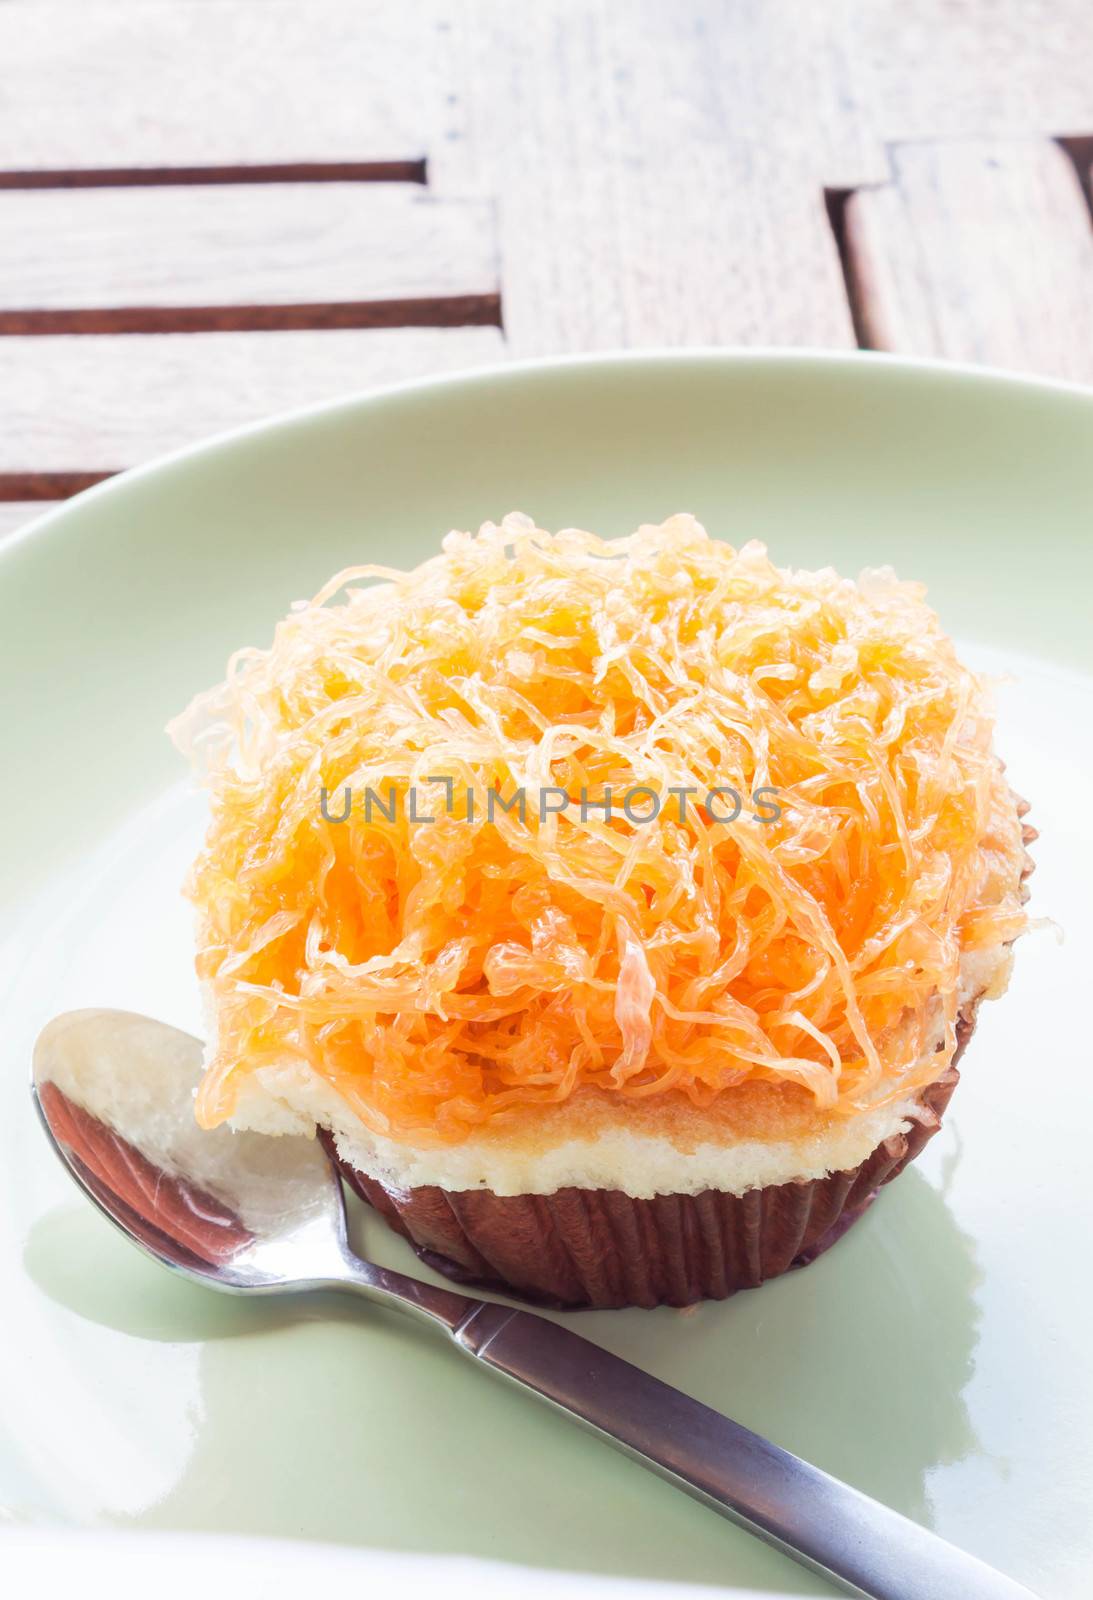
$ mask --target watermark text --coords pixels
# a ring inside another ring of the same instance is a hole
[[[643,784],[614,790],[609,785],[594,797],[583,786],[575,797],[562,787],[546,785],[531,791],[519,786],[508,796],[491,787],[483,797],[468,786],[457,791],[455,780],[447,775],[427,775],[425,793],[416,786],[354,789],[350,784],[333,791],[320,788],[320,812],[324,821],[334,824],[348,823],[355,810],[368,825],[394,824],[403,818],[412,825],[430,825],[443,817],[459,823],[498,825],[498,817],[515,818],[524,826],[533,815],[542,826],[552,817],[580,818],[580,823],[622,821],[637,826],[669,820],[685,823],[692,806],[706,825],[728,825],[744,820],[766,824],[777,822],[783,813],[776,786],[762,785],[745,794],[733,786],[698,787],[672,786],[662,791]]]

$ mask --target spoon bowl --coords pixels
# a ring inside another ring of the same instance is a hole
[[[147,1253],[184,1274],[229,1289],[283,1289],[312,1273],[318,1261],[341,1262],[347,1243],[343,1190],[315,1138],[270,1138],[229,1129],[201,1130],[194,1120],[193,1097],[202,1072],[202,1046],[194,1037],[130,1012],[87,1010],[60,1015],[42,1031],[34,1051],[34,1095],[40,1116],[61,1157],[99,1208]]]
[[[349,1249],[343,1186],[320,1141],[312,1135],[270,1137],[225,1127],[201,1130],[194,1117],[194,1098],[202,1071],[203,1047],[193,1036],[136,1013],[95,1008],[62,1014],[49,1023],[37,1039],[33,1060],[33,1095],[44,1130],[69,1172],[107,1218],[148,1255],[184,1275],[225,1291],[279,1293],[350,1287],[449,1323],[473,1304],[459,1296],[364,1262]]]

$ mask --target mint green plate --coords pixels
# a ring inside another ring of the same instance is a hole
[[[74,1192],[34,1127],[25,1084],[32,1038],[51,1013],[84,1003],[136,1008],[197,1030],[187,914],[177,887],[201,828],[201,811],[161,730],[194,691],[216,680],[232,647],[267,641],[275,619],[341,565],[371,559],[408,564],[434,551],[443,532],[522,508],[548,527],[575,524],[614,534],[685,508],[730,542],[764,537],[779,561],[857,569],[887,563],[928,583],[935,604],[974,662],[1000,673],[1000,745],[1041,829],[1034,905],[1066,928],[1025,939],[1009,997],[984,1011],[950,1119],[925,1156],[826,1258],[757,1291],[694,1310],[580,1315],[581,1330],[1005,1569],[1052,1600],[1078,1600],[1093,1568],[1093,1296],[1089,1268],[1090,970],[1093,399],[1061,388],[869,357],[711,354],[596,359],[508,369],[342,402],[239,434],[107,483],[45,518],[0,554],[0,693],[4,694],[3,983],[6,1046],[0,1090],[0,1370],[3,1374],[0,1504],[14,1523],[266,1534],[818,1595],[826,1586],[406,1323],[355,1304],[242,1304],[172,1279],[132,1251]],[[381,1261],[424,1272],[376,1218],[358,1218],[364,1246]]]

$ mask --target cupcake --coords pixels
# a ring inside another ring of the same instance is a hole
[[[779,569],[756,542],[734,550],[683,515],[615,541],[572,530],[549,535],[516,514],[475,534],[449,533],[438,556],[409,572],[368,565],[343,572],[278,625],[271,648],[238,652],[221,687],[199,697],[170,730],[207,781],[212,821],[190,879],[210,1040],[195,1112],[201,1124],[323,1137],[349,1183],[435,1267],[454,1278],[565,1306],[679,1305],[725,1296],[808,1262],[834,1241],[939,1128],[980,1003],[1005,990],[1014,939],[1024,930],[1029,831],[994,751],[987,686],[961,664],[919,587],[881,569],[860,577]]]

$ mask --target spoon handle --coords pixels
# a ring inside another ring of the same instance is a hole
[[[573,1332],[532,1313],[481,1301],[451,1331],[455,1340],[467,1352],[521,1386],[531,1390],[730,1519],[857,1596],[881,1600],[1035,1600],[1026,1589],[914,1523]]]

